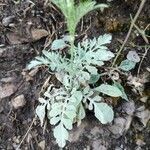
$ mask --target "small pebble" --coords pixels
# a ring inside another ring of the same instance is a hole
[[[9,26],[10,23],[12,23],[15,17],[16,16],[9,16],[2,19],[2,24],[5,26]]]
[[[24,94],[20,95],[13,99],[12,100],[11,102],[13,107],[16,109],[17,109],[24,106],[26,102],[25,99],[24,95],[22,95]]]

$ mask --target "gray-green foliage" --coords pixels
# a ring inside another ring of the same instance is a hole
[[[97,67],[100,67],[104,65],[106,61],[108,61],[114,57],[114,54],[110,51],[108,49],[106,45],[110,43],[112,38],[111,34],[105,34],[96,38],[92,39],[87,39],[82,42],[79,42],[75,47],[74,42],[74,35],[76,26],[79,21],[85,14],[94,9],[107,7],[107,5],[95,5],[95,2],[91,1],[87,1],[74,6],[74,0],[53,0],[52,2],[60,8],[64,15],[67,21],[67,24],[70,35],[54,41],[51,46],[51,51],[47,51],[43,50],[42,55],[35,58],[35,60],[31,61],[28,67],[30,69],[40,65],[44,65],[54,72],[56,77],[60,82],[61,86],[56,88],[55,85],[50,84],[46,91],[39,99],[40,105],[38,105],[36,109],[36,113],[40,120],[42,126],[46,115],[48,117],[50,124],[54,126],[54,136],[57,142],[60,147],[64,147],[69,135],[68,130],[72,129],[74,123],[80,124],[82,119],[85,117],[85,109],[93,110],[97,119],[104,124],[111,122],[113,119],[114,113],[111,107],[104,101],[103,94],[114,97],[122,96],[123,92],[116,85],[102,84],[100,86],[93,88],[90,87],[89,84],[97,82],[100,77]],[[70,51],[70,57],[65,56],[67,55],[62,56],[59,52],[59,50],[67,46]]]
[[[136,62],[137,64],[140,60],[140,58],[136,52],[137,51],[129,51],[127,55],[127,59],[123,60],[120,65],[119,68],[124,71],[129,71],[133,69],[134,67],[135,69]]]
[[[52,125],[55,125],[54,130],[54,136],[56,140],[60,147],[64,147],[68,138],[68,130],[72,130],[72,126],[74,122],[80,123],[85,116],[85,107],[83,106],[88,106],[88,109],[93,110],[97,119],[104,124],[111,122],[113,119],[113,110],[109,105],[102,101],[104,99],[99,95],[105,94],[109,96],[115,97],[122,96],[122,92],[117,86],[106,84],[102,84],[95,88],[91,89],[89,86],[89,82],[93,75],[99,75],[98,71],[97,66],[101,66],[104,65],[105,61],[109,61],[115,55],[104,45],[110,43],[111,39],[111,35],[107,34],[101,36],[100,35],[98,39],[94,38],[93,40],[85,40],[84,42],[78,43],[77,47],[73,46],[76,50],[75,56],[72,64],[66,56],[62,57],[58,51],[53,52],[53,51],[49,52],[44,50],[42,57],[36,57],[36,59],[32,61],[28,66],[30,69],[36,66],[40,65],[44,65],[48,66],[51,70],[55,72],[56,77],[62,84],[61,88],[57,88],[52,85],[51,84],[44,94],[39,100],[41,104],[37,107],[36,112],[40,119],[42,125],[45,117],[45,109],[47,109],[47,115]]]

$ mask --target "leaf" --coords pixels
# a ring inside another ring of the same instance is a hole
[[[90,110],[93,110],[93,103],[91,101],[88,106],[89,111]]]
[[[108,123],[112,121],[114,117],[114,113],[111,107],[109,106],[105,103],[93,103],[94,105],[94,112],[97,119],[103,124],[104,124]]]
[[[62,148],[66,145],[66,140],[68,140],[68,135],[69,137],[68,132],[64,127],[62,123],[60,121],[59,125],[57,125],[54,129],[54,136],[56,139],[57,144],[58,142],[59,147],[63,147]]]
[[[56,117],[56,116],[61,114],[62,111],[61,106],[62,108],[62,103],[56,103],[52,104],[51,108],[52,108],[49,113],[48,115],[51,117]]]
[[[44,63],[36,60],[32,60],[27,67],[28,70],[29,68],[29,70],[36,67],[37,66],[42,65]]]
[[[83,84],[90,79],[90,74],[89,73],[84,71],[80,71],[77,75],[78,75],[78,78],[79,82]]]
[[[76,112],[68,110],[67,111],[66,109],[65,114],[70,120],[73,120],[76,116]]]
[[[122,96],[122,91],[121,93],[120,89],[115,86],[110,85],[106,84],[101,84],[100,86],[94,89],[94,90],[102,93],[113,97],[117,97]]]
[[[81,101],[83,97],[83,95],[81,91],[76,91],[74,94],[75,99],[76,97],[76,101],[74,105],[77,106]]]
[[[40,98],[38,99],[41,104],[46,104],[47,102],[44,98]]]
[[[95,75],[92,74],[89,81],[88,82],[89,84],[93,84],[97,82],[99,80],[100,76],[99,74]]]
[[[70,86],[70,79],[69,75],[64,75],[63,79],[63,83],[66,88]]]
[[[76,8],[76,12],[77,22],[78,23],[82,17],[91,11],[95,9],[101,8],[105,8],[109,6],[105,4],[102,4],[96,5],[96,2],[94,1],[87,0],[89,1],[85,1],[80,3],[79,4]]]
[[[114,57],[115,56],[111,51],[105,50],[100,50],[95,53],[97,54],[95,54],[97,59],[103,61],[107,61]]]
[[[98,95],[97,95],[93,98],[91,99],[95,102],[100,102],[102,98],[103,97],[101,97]]]
[[[52,51],[53,50],[62,49],[66,47],[67,45],[63,39],[56,39],[58,40],[54,40],[51,46]]]
[[[69,35],[64,35],[63,38],[64,41],[69,42],[70,42],[72,37]]]
[[[41,124],[42,127],[43,125],[43,124],[45,117],[45,109],[46,105],[39,105],[38,107],[37,105],[36,112],[36,113],[40,120]]]
[[[64,117],[62,121],[66,129],[71,130],[73,126],[72,125],[72,121],[69,119],[65,118]]]
[[[43,57],[35,57],[35,60],[32,60],[29,64],[28,66],[27,64],[27,69],[31,69],[36,67],[37,66],[44,65],[48,65],[50,63],[49,60]]]
[[[98,41],[99,46],[100,45],[109,44],[111,42],[112,38],[113,37],[109,34],[105,34],[101,36],[99,36]]]
[[[54,117],[50,119],[50,124],[53,125],[57,124],[60,120],[61,118],[59,115],[58,117]]]
[[[140,58],[136,51],[129,51],[127,55],[127,59],[136,63],[138,63],[140,60]]]
[[[85,110],[82,103],[81,103],[78,109],[77,117],[78,121],[81,121],[85,116]]]
[[[96,68],[92,66],[86,66],[86,68],[88,71],[90,73],[94,75],[97,75],[97,68]]]
[[[115,85],[118,89],[119,88],[122,93],[121,97],[127,101],[129,101],[129,100],[122,85],[118,82],[114,81],[114,87]]]
[[[129,71],[135,67],[136,63],[136,62],[131,61],[127,59],[123,61],[122,61],[119,67],[121,69],[124,71]]]

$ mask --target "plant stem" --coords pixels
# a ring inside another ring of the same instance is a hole
[[[70,49],[71,59],[70,59],[72,64],[73,64],[74,54],[74,38],[75,40],[73,33],[71,36],[71,45]]]

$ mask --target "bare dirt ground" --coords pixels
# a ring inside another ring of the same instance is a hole
[[[31,1],[27,0],[0,0],[0,150],[11,150],[15,149],[19,146],[21,150],[58,150],[58,148],[52,133],[51,126],[46,122],[44,128],[40,128],[40,124],[38,119],[34,121],[35,113],[35,109],[38,103],[38,96],[43,84],[50,75],[46,68],[39,68],[29,71],[25,69],[27,64],[36,56],[40,54],[43,49],[49,49],[52,40],[67,33],[63,15],[53,6],[48,4],[46,0],[35,0]],[[92,112],[87,112],[87,117],[78,128],[75,126],[73,131],[71,131],[69,139],[70,141],[64,149],[73,150],[150,150],[150,82],[149,78],[150,72],[150,51],[147,50],[147,52],[143,60],[138,77],[137,78],[139,65],[132,71],[130,83],[131,86],[126,86],[126,80],[124,80],[124,85],[126,88],[127,94],[130,100],[129,102],[120,99],[113,103],[115,114],[115,118],[112,124],[106,125],[100,124],[93,116]],[[98,3],[103,2],[107,3],[111,6],[102,12],[99,10],[92,12],[83,18],[77,29],[77,33],[78,33],[76,41],[79,41],[86,37],[93,38],[105,33],[111,33],[113,37],[113,40],[109,48],[116,53],[124,40],[131,24],[130,14],[134,17],[140,4],[140,0],[119,0],[105,1],[97,0]],[[150,40],[147,36],[147,43],[134,27],[132,31],[129,39],[119,59],[123,59],[129,50],[136,50],[140,57],[142,58],[149,45]],[[147,1],[143,9],[136,22],[136,24],[142,31],[150,22],[150,1],[148,0]],[[150,25],[145,32],[150,37]],[[137,92],[137,87],[142,88],[142,93]],[[55,82],[52,77],[50,82]]]

